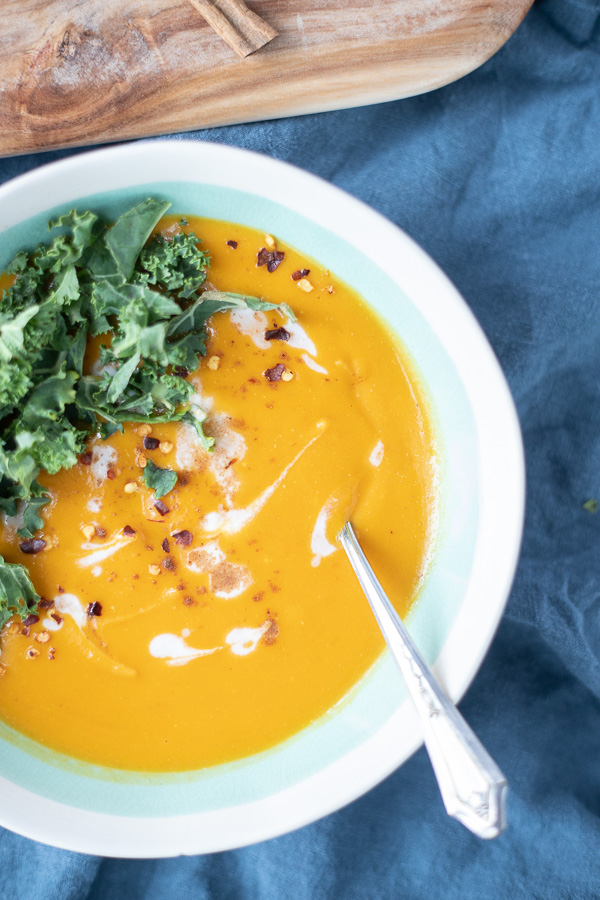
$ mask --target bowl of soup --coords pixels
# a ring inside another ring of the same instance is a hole
[[[484,657],[506,603],[518,557],[524,505],[523,453],[515,408],[498,363],[466,304],[436,265],[398,228],[353,198],[300,169],[249,152],[213,144],[160,141],[96,151],[43,167],[0,187],[0,351],[4,359],[0,549],[0,774],[3,796],[0,824],[28,837],[71,850],[123,857],[152,857],[226,850],[285,833],[351,802],[403,763],[422,742],[417,718],[336,536],[351,519],[380,580],[452,699],[459,701]]]

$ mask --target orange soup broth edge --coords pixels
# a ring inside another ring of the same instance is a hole
[[[233,474],[215,477],[213,461],[202,450],[185,471],[176,461],[183,436],[179,424],[154,424],[151,433],[168,451],[144,449],[143,438],[132,425],[103,442],[117,452],[110,477],[96,478],[94,467],[79,464],[72,470],[40,477],[54,499],[42,512],[47,549],[36,555],[23,555],[15,532],[5,527],[0,537],[0,552],[7,561],[26,564],[39,594],[50,599],[73,593],[83,605],[101,603],[102,616],[89,618],[81,630],[68,615],[45,644],[35,638],[46,629],[43,613],[27,637],[8,625],[2,638],[0,716],[11,726],[50,748],[102,765],[142,771],[183,771],[222,763],[266,750],[301,730],[333,707],[369,669],[383,649],[382,636],[335,536],[350,513],[371,563],[400,613],[406,614],[421,585],[434,538],[436,512],[435,443],[419,383],[400,346],[380,319],[351,289],[320,266],[280,242],[286,257],[274,273],[256,265],[257,253],[265,244],[264,234],[243,226],[188,216],[188,222],[212,257],[207,279],[216,288],[289,303],[317,349],[316,361],[328,374],[313,371],[303,358],[304,351],[274,340],[264,350],[237,329],[226,312],[212,318],[206,356],[192,379],[212,402],[207,428],[219,439],[224,429],[240,436],[246,452],[220,461]],[[188,554],[210,540],[199,525],[205,515],[226,503],[222,477],[234,484],[234,508],[247,508],[296,459],[278,488],[242,532],[217,538],[231,571],[250,571],[253,584],[233,600],[216,597],[210,574],[189,571]],[[178,486],[163,498],[170,512],[161,516],[141,478],[140,455],[179,472]],[[149,654],[150,640],[163,633],[184,637],[189,646],[213,652],[177,666]],[[236,628],[268,628],[252,653],[235,655],[225,640]],[[310,540],[320,511],[329,503],[332,509],[325,536],[336,551],[316,561]],[[294,377],[270,384],[263,373],[281,361]],[[313,290],[305,293],[290,275],[306,267]],[[90,556],[124,541],[123,547],[92,566]],[[188,529],[194,537],[189,547],[178,544],[172,534]],[[168,234],[176,231],[178,217],[166,217],[160,229]],[[368,460],[380,441],[384,454],[378,467]],[[87,539],[82,530],[87,524],[106,534]],[[279,314],[267,313],[268,328],[285,322]],[[127,539],[122,534],[126,525],[136,532]],[[40,654],[28,659],[30,647]]]

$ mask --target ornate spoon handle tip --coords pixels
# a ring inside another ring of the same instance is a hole
[[[403,623],[383,590],[361,548],[351,525],[347,523],[340,533],[339,538],[373,611],[391,652],[403,674],[405,681],[422,723],[424,742],[430,757],[447,812],[480,838],[489,839],[498,836],[505,828],[505,797],[508,783],[501,771],[442,689],[416,647]]]

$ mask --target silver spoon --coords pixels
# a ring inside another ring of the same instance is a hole
[[[339,538],[371,607],[390,650],[402,673],[422,724],[424,741],[435,773],[447,813],[458,820],[475,835],[487,839],[497,837],[505,827],[505,798],[507,783],[503,774],[442,689],[413,642],[402,621],[383,590],[361,548],[351,524],[347,523],[340,533]]]

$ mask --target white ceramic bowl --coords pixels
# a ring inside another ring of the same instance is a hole
[[[407,624],[450,696],[457,702],[471,682],[489,646],[506,603],[518,557],[524,509],[524,461],[519,426],[509,390],[494,355],[476,321],[451,283],[421,249],[397,227],[352,197],[299,169],[250,152],[214,144],[172,141],[130,145],[83,154],[35,170],[0,187],[0,271],[18,249],[45,238],[48,218],[73,207],[98,209],[114,217],[131,202],[152,194],[174,200],[174,211],[240,222],[272,233],[316,259],[360,291],[399,334],[427,388],[442,450],[441,513],[438,546],[422,594]],[[260,755],[200,772],[162,775],[113,771],[71,760],[0,726],[0,824],[25,836],[71,850],[122,857],[154,857],[225,850],[280,835],[332,812],[367,791],[405,761],[421,743],[418,720],[386,653],[343,702],[299,735]]]

